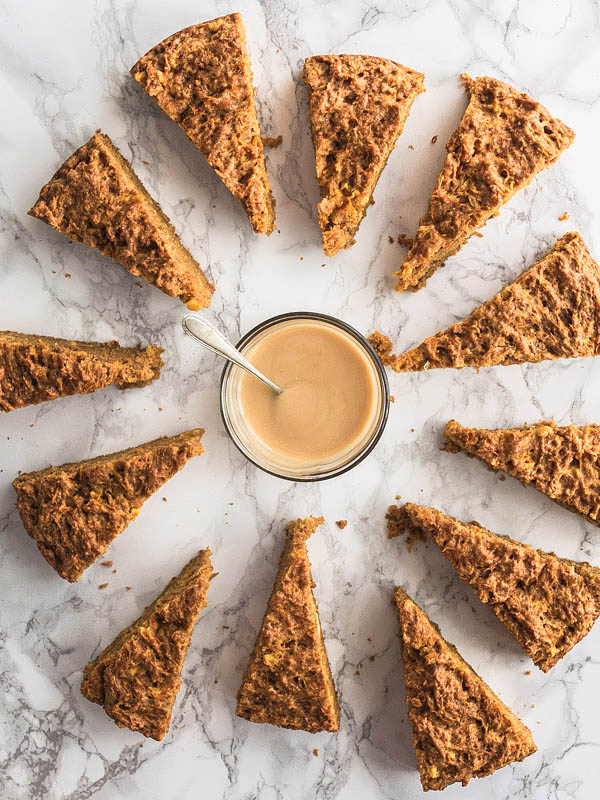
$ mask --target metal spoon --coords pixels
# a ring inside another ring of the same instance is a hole
[[[202,317],[190,313],[183,316],[182,323],[184,332],[198,343],[233,363],[259,379],[278,395],[282,394],[283,389],[271,381],[252,365],[216,327]]]

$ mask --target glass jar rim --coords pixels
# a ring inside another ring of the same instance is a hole
[[[245,334],[235,346],[241,350],[262,332],[282,322],[298,320],[319,321],[329,324],[347,333],[364,349],[371,359],[380,386],[382,398],[381,411],[373,434],[362,450],[347,463],[322,473],[294,476],[281,473],[263,465],[241,445],[228,419],[226,408],[225,388],[227,380],[234,366],[231,362],[227,363],[222,370],[219,388],[219,399],[221,418],[229,438],[246,459],[260,470],[276,477],[294,482],[313,482],[330,479],[342,475],[362,462],[372,451],[379,441],[387,424],[390,406],[390,393],[388,379],[383,365],[367,338],[351,325],[340,319],[320,312],[304,311],[297,311],[280,314],[262,321]]]

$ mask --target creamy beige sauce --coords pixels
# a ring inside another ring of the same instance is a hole
[[[330,326],[316,322],[304,322],[273,329],[244,353],[255,366],[285,391],[279,396],[251,375],[244,373],[240,385],[240,399],[241,411],[251,429],[266,446],[284,457],[294,460],[319,461],[331,459],[347,451],[365,435],[377,412],[378,396],[375,372],[368,356],[350,336]]]

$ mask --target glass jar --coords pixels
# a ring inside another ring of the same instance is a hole
[[[240,390],[243,370],[228,362],[222,373],[220,388],[220,405],[222,418],[227,432],[238,449],[256,466],[272,475],[294,481],[314,481],[328,479],[343,474],[361,462],[373,449],[379,440],[387,422],[389,411],[389,386],[383,365],[366,338],[350,325],[334,317],[314,312],[291,312],[265,320],[245,335],[236,346],[252,363],[252,352],[261,340],[275,330],[292,325],[308,323],[333,327],[336,331],[350,338],[363,352],[371,369],[376,400],[372,414],[359,439],[348,448],[330,459],[298,460],[287,458],[269,448],[256,434],[245,418],[240,397]]]

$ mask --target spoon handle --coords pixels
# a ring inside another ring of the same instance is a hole
[[[201,345],[230,361],[259,379],[279,395],[284,390],[271,381],[252,365],[217,328],[201,316],[190,313],[183,316],[182,325],[185,333]]]

